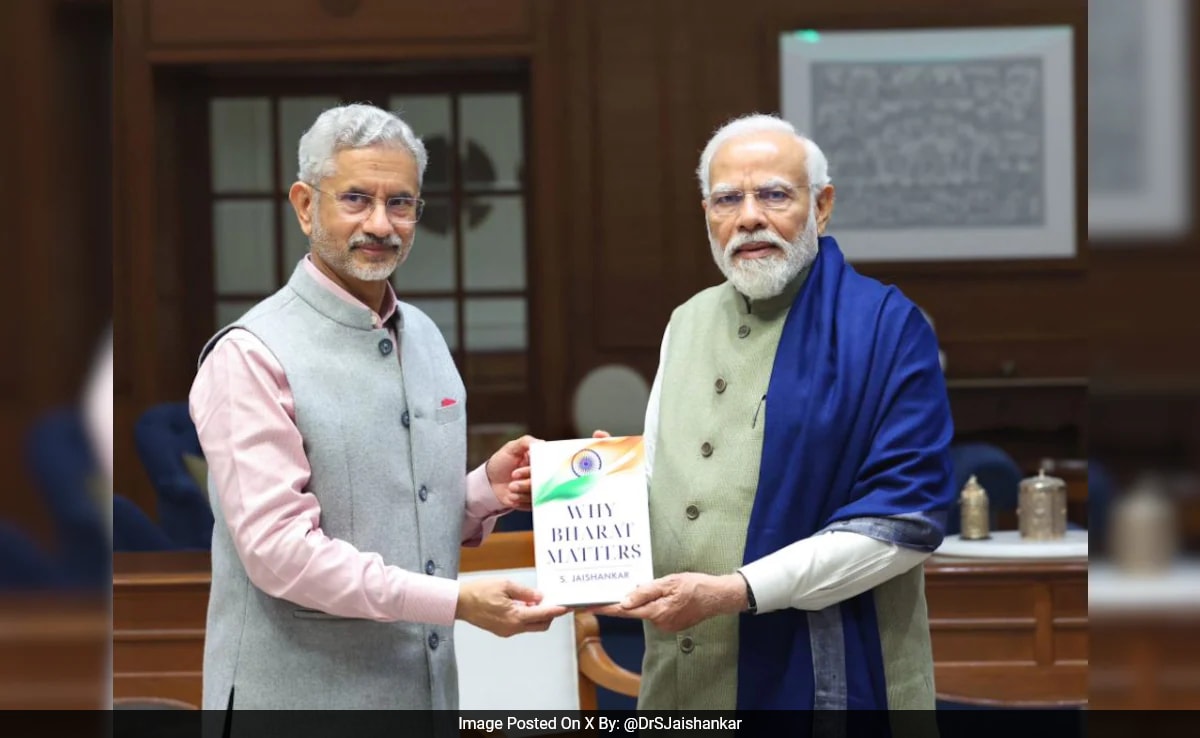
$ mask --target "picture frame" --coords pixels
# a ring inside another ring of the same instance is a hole
[[[1079,255],[1076,177],[1074,33],[1070,26],[1050,26],[816,31],[792,30],[779,34],[780,114],[824,150],[837,199],[830,231],[850,262],[1073,260]]]
[[[1191,228],[1189,211],[1191,150],[1187,34],[1189,13],[1186,0],[1159,0],[1129,4],[1118,0],[1089,0],[1088,93],[1088,238],[1100,241],[1180,237]]]

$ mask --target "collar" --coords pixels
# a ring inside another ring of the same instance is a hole
[[[387,284],[380,313],[375,312],[331,279],[312,263],[310,254],[306,254],[302,260],[302,264],[308,274],[320,286],[342,300],[356,307],[367,307],[374,327],[380,327],[392,320],[398,310],[398,301],[391,283]]]

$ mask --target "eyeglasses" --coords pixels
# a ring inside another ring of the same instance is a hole
[[[753,189],[748,192],[740,190],[724,190],[712,193],[708,200],[709,211],[718,216],[727,216],[741,208],[747,194],[751,195],[762,208],[770,210],[782,210],[787,208],[795,201],[798,189],[784,185],[771,185]]]
[[[348,217],[366,219],[372,215],[380,199],[364,193],[350,191],[339,193],[332,193],[313,187],[313,189],[333,198],[339,210]],[[425,201],[419,198],[404,196],[397,196],[386,199],[384,207],[388,220],[394,224],[406,224],[418,222],[424,210]]]

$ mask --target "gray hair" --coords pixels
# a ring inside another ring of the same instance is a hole
[[[351,104],[325,110],[300,138],[298,150],[298,180],[316,186],[322,178],[334,175],[333,158],[339,151],[379,146],[403,149],[413,155],[418,168],[419,183],[421,182],[428,162],[428,155],[424,145],[408,124],[396,115],[372,105],[364,104]]]
[[[711,194],[710,185],[710,175],[711,163],[716,153],[723,144],[732,139],[748,134],[764,132],[783,132],[793,136],[805,146],[809,185],[814,195],[831,183],[826,157],[819,147],[810,139],[798,133],[791,123],[777,116],[764,114],[752,114],[733,119],[721,126],[708,141],[702,153],[696,173],[699,181],[702,196],[706,198]]]

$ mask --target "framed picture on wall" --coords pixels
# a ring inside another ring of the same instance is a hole
[[[1023,259],[1073,259],[1077,253],[1077,215],[1073,32],[1069,26],[914,30],[792,31],[780,35],[781,114],[824,150],[838,198],[830,229],[849,260],[857,262],[957,261]]]
[[[1122,0],[1089,0],[1088,93],[1088,237],[1104,240],[1152,236],[1165,237],[1180,236],[1190,228],[1189,207],[1191,192],[1188,172],[1191,160],[1190,144],[1188,67],[1190,63],[1186,42],[1189,25],[1186,0],[1156,0],[1152,2],[1126,2]]]

